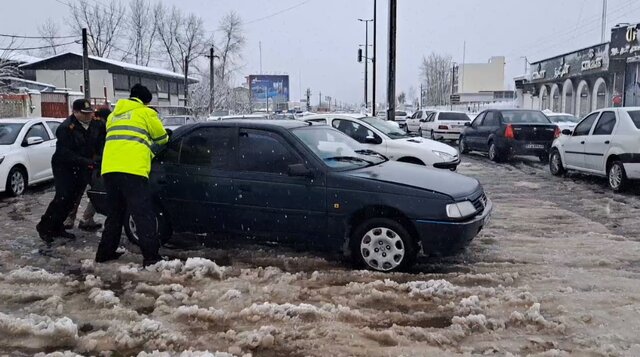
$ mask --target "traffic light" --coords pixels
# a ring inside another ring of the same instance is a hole
[[[359,63],[362,62],[363,55],[362,50],[363,49],[358,49],[358,61]]]

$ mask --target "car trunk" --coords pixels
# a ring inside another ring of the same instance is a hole
[[[555,132],[556,126],[551,124],[511,124],[513,131],[515,140],[526,141],[553,141]]]
[[[458,132],[462,132],[465,127],[465,123],[467,123],[470,121],[460,120],[461,121],[453,120],[447,120],[445,121],[439,121],[438,124],[438,129],[443,130],[452,130]],[[443,127],[447,127],[446,129]]]

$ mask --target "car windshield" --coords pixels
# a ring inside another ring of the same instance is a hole
[[[394,123],[376,118],[366,117],[368,118],[362,118],[361,120],[369,124],[381,132],[388,137],[392,139],[398,139],[407,138],[408,136],[405,131],[401,129]]]
[[[640,129],[640,111],[628,111],[628,113],[633,122],[637,129]]]
[[[341,170],[350,170],[379,164],[388,160],[383,156],[362,146],[356,141],[337,130],[324,126],[316,126],[312,127],[305,127],[292,130],[292,133],[300,139],[319,158],[330,168]]]
[[[548,116],[549,120],[553,123],[560,123],[567,122],[574,123],[578,123],[579,119],[576,117],[572,115],[555,115],[553,116]]]
[[[464,113],[460,112],[443,112],[439,114],[438,120],[443,121],[470,121],[469,117]]]
[[[24,124],[14,123],[2,123],[0,126],[0,145],[10,145],[14,143],[20,131]]]
[[[162,121],[165,126],[184,125],[186,122],[186,118],[184,117],[167,117],[162,119]]]
[[[507,124],[550,124],[549,120],[543,113],[539,111],[519,110],[514,110],[510,111],[501,111],[503,118],[503,122]]]

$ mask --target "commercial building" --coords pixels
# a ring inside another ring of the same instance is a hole
[[[611,29],[611,41],[599,44],[532,63],[530,74],[515,79],[516,87],[521,94],[521,107],[569,113],[582,117],[595,109],[613,106],[640,106],[640,84],[638,80],[640,68],[640,46],[638,24],[620,24]]]
[[[508,101],[513,101],[515,95],[513,91],[509,90],[505,87],[505,56],[494,56],[489,59],[487,63],[465,63],[454,67],[453,72],[453,85],[451,99],[452,106],[460,110],[465,110],[476,112],[485,107],[494,103]]]

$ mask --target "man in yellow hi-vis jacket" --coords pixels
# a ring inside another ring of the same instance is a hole
[[[106,127],[107,131],[101,169],[107,196],[107,217],[104,230],[95,258],[96,262],[105,262],[117,259],[122,255],[116,251],[119,245],[123,225],[130,214],[135,224],[143,259],[143,266],[153,265],[161,259],[158,252],[160,244],[156,236],[156,225],[154,209],[148,183],[153,155],[151,148],[153,144],[162,145],[168,143],[168,136],[156,112],[146,105],[152,100],[152,93],[145,87],[137,83],[132,87],[130,98],[118,101],[112,114],[108,117]]]

